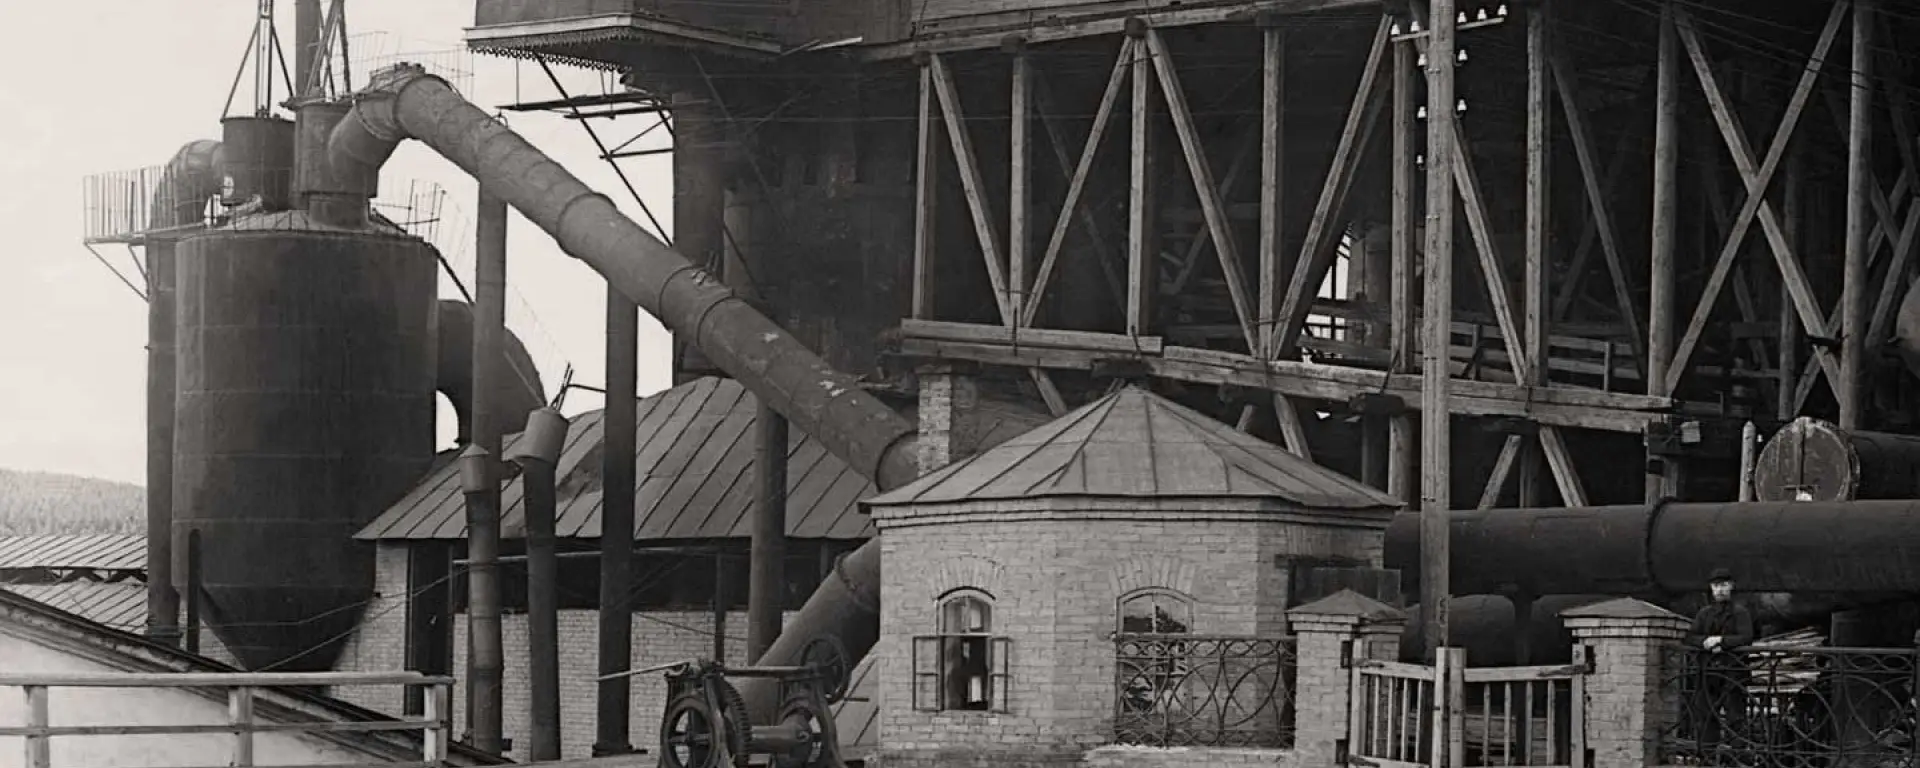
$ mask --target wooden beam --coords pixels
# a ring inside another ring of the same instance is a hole
[[[973,361],[983,364],[1087,371],[1102,361],[1123,357],[1141,361],[1152,375],[1199,384],[1236,386],[1271,391],[1294,398],[1340,402],[1364,393],[1400,396],[1412,409],[1418,410],[1422,383],[1419,375],[1283,360],[1263,360],[1237,353],[1168,345],[1161,354],[1136,357],[1095,350],[1056,349],[999,343],[944,341],[906,337],[900,341],[901,353],[908,356]],[[1673,401],[1639,394],[1559,387],[1530,388],[1515,384],[1455,379],[1450,404],[1456,415],[1524,419],[1550,426],[1640,434],[1650,419],[1672,407]]]
[[[1674,391],[1667,381],[1667,371],[1673,360],[1675,297],[1675,254],[1679,193],[1678,163],[1680,138],[1678,120],[1679,98],[1679,49],[1673,24],[1674,0],[1664,0],[1659,23],[1652,194],[1652,237],[1650,260],[1647,387],[1650,395],[1666,395]]]
[[[1051,232],[1030,293],[1030,300],[1023,309],[1019,325],[1031,326],[1050,283],[1067,234],[1071,216],[1077,216],[1093,243],[1093,252],[1118,304],[1125,304],[1125,290],[1109,255],[1112,251],[1108,248],[1097,217],[1080,203],[1095,157],[1108,128],[1133,55],[1133,40],[1124,39],[1095,115],[1087,140],[1077,161],[1069,157],[1058,121],[1056,105],[1044,78],[1035,77],[1036,93],[1041,109],[1041,118],[1059,166],[1068,182],[1068,190],[1058,217]]]
[[[1412,372],[1417,348],[1414,319],[1417,282],[1414,260],[1419,248],[1414,220],[1415,209],[1417,134],[1417,75],[1414,50],[1408,43],[1393,43],[1392,47],[1391,212],[1391,291],[1389,332],[1390,374],[1403,375]],[[1412,507],[1417,498],[1416,436],[1413,418],[1405,412],[1389,416],[1388,463],[1388,494]],[[1267,358],[1276,358],[1270,349]]]
[[[1621,314],[1621,320],[1627,327],[1629,342],[1634,347],[1638,370],[1644,371],[1646,354],[1636,307],[1626,280],[1618,232],[1606,194],[1602,187],[1598,162],[1594,155],[1594,138],[1588,129],[1586,116],[1580,104],[1577,81],[1569,69],[1563,52],[1555,51],[1549,55],[1555,86],[1559,92],[1589,205]]]
[[[1873,105],[1874,29],[1878,0],[1854,0],[1850,105],[1848,136],[1848,178],[1845,254],[1843,269],[1840,375],[1835,387],[1839,402],[1839,426],[1843,429],[1859,429],[1862,420],[1867,348],[1865,342],[1869,324],[1866,302],[1870,214],[1868,187],[1872,182]]]
[[[1528,107],[1525,233],[1525,262],[1522,287],[1523,347],[1534,365],[1526,384],[1545,387],[1549,376],[1551,248],[1552,201],[1551,184],[1552,96],[1548,56],[1551,43],[1551,4],[1537,3],[1525,7],[1527,43],[1527,103]],[[1520,446],[1519,504],[1524,507],[1540,506],[1541,445],[1536,442]]]
[[[1799,379],[1795,377],[1801,339],[1801,335],[1790,289],[1783,277],[1779,280],[1777,308],[1778,381],[1776,385],[1776,419],[1787,421],[1799,410],[1804,398],[1798,395]],[[1804,144],[1795,143],[1790,150],[1783,193],[1783,208],[1788,227],[1789,244],[1797,253],[1801,245],[1801,234],[1803,230],[1804,176],[1805,157]],[[1810,357],[1809,361],[1812,372],[1819,370]]]
[[[1674,0],[1664,0],[1659,20],[1651,229],[1648,338],[1647,393],[1656,396],[1671,395],[1678,377],[1669,377],[1669,366],[1678,363],[1673,354],[1675,310],[1675,254],[1679,193],[1678,161],[1679,157],[1679,53],[1674,24]],[[1648,470],[1644,484],[1644,499],[1649,503],[1680,496],[1679,469],[1673,459],[1662,459],[1649,452],[1647,466],[1659,466],[1659,471]]]
[[[1186,163],[1221,266],[1224,280],[1237,317],[1244,327],[1248,353],[1257,353],[1262,347],[1254,332],[1257,315],[1247,288],[1236,242],[1216,183],[1169,49],[1157,31],[1147,28],[1145,39]]]
[[[1495,506],[1515,466],[1525,439],[1519,434],[1508,436],[1497,456],[1488,480],[1477,505],[1477,509],[1490,509]]]
[[[902,337],[927,340],[988,343],[1031,348],[1076,350],[1109,353],[1114,356],[1159,355],[1166,347],[1162,338],[1154,336],[1129,336],[1120,334],[1032,328],[1010,328],[983,324],[906,319],[901,321],[899,331]]]
[[[1317,204],[1268,344],[1269,357],[1280,358],[1292,352],[1324,274],[1336,255],[1337,227],[1344,221],[1343,208],[1357,171],[1361,154],[1369,142],[1381,105],[1374,92],[1387,52],[1391,17],[1383,15],[1375,34],[1366,64]]]
[[[1767,200],[1767,189],[1794,132],[1843,19],[1848,0],[1838,0],[1763,161],[1756,169],[1746,135],[1703,51],[1689,13],[1680,7],[1674,9],[1677,32],[1686,48],[1723,138],[1747,189],[1748,194],[1715,265],[1696,310],[1674,355],[1665,391],[1671,391],[1683,373],[1744,240],[1756,216],[1760,221],[1804,327],[1809,333],[1824,338],[1831,336],[1795,254],[1788,248],[1783,231]],[[1839,367],[1831,351],[1821,346],[1814,349],[1828,375],[1838,379]]]
[[[1567,320],[1574,301],[1583,287],[1591,255],[1599,239],[1599,222],[1589,215],[1585,219],[1582,233],[1568,266],[1563,273],[1565,279],[1555,294],[1551,317],[1557,321]],[[1611,196],[1625,170],[1635,132],[1631,130],[1622,130],[1616,138],[1599,194]],[[1648,84],[1654,80],[1649,76]]]
[[[1137,336],[1147,334],[1155,265],[1153,247],[1155,225],[1151,196],[1153,185],[1157,180],[1153,172],[1152,153],[1152,63],[1143,40],[1145,26],[1129,24],[1128,33],[1132,39],[1132,100],[1130,105],[1132,121],[1129,207],[1127,332]]]
[[[1294,16],[1327,11],[1374,8],[1379,0],[1192,0],[1169,2],[1142,3],[1135,0],[1108,0],[1104,3],[1074,4],[1072,10],[1053,11],[1002,5],[1004,12],[945,21],[934,21],[917,25],[911,40],[849,49],[863,62],[906,58],[922,52],[954,52],[992,47],[1010,34],[1024,34],[1034,44],[1122,33],[1130,19],[1144,19],[1161,29],[1248,21],[1265,12]]]
[[[1427,659],[1434,662],[1449,643],[1450,561],[1451,460],[1452,376],[1449,354],[1453,305],[1454,230],[1456,113],[1454,0],[1431,0],[1427,48],[1428,138],[1426,240],[1422,314],[1421,461],[1421,598]]]
[[[999,236],[991,208],[986,199],[987,192],[952,75],[937,53],[929,58],[932,77],[966,198],[999,312],[1008,325],[1013,325],[1009,290],[1000,253]]]
[[[1258,124],[1246,131],[1229,162],[1226,174],[1220,179],[1217,189],[1218,200],[1228,200],[1259,144]],[[1179,272],[1166,292],[1170,295],[1178,295],[1184,290],[1197,268],[1201,254],[1213,241],[1212,226],[1203,227],[1194,237],[1183,255]]]
[[[1281,27],[1270,25],[1262,28],[1263,46],[1262,114],[1260,133],[1261,156],[1259,258],[1259,310],[1258,329],[1264,344],[1256,353],[1272,357],[1272,335],[1278,312],[1282,276],[1291,272],[1281,252],[1284,229],[1284,197],[1282,193],[1284,153],[1285,105],[1285,31]]]
[[[920,71],[920,102],[918,118],[919,135],[916,159],[916,174],[914,280],[912,300],[912,316],[929,320],[934,314],[935,249],[938,157],[933,148],[941,127],[934,115],[936,98],[931,66],[921,66]]]
[[[1031,131],[1033,120],[1032,75],[1030,57],[1024,47],[1016,44],[1011,59],[1009,130],[1008,235],[1008,305],[1011,325],[1020,325],[1019,319],[1027,315],[1024,308],[1028,301],[1026,294],[1029,282],[1028,253],[1031,244],[1030,221],[1032,210],[1029,198],[1031,191]]]
[[[1534,377],[1534,362],[1514,311],[1509,286],[1493,235],[1491,219],[1486,210],[1477,174],[1468,155],[1466,137],[1456,121],[1454,127],[1455,136],[1451,146],[1453,176],[1473,241],[1492,310],[1501,333],[1501,342],[1507,349],[1516,377],[1523,381],[1531,381]]]

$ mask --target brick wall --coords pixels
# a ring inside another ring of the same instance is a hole
[[[596,705],[598,666],[598,613],[593,611],[561,611],[559,616],[561,696],[562,758],[590,758],[597,727]],[[713,613],[706,611],[636,613],[634,617],[632,668],[712,656]],[[503,615],[502,629],[505,664],[503,684],[503,734],[515,742],[509,756],[523,760],[531,737],[526,614]],[[634,677],[631,700],[630,740],[634,746],[656,754],[660,721],[665,705],[665,676],[657,673]],[[745,664],[746,613],[731,612],[726,620],[727,664]],[[456,678],[464,682],[467,666],[466,621],[463,613],[455,623],[454,656]],[[464,685],[455,687],[456,733],[464,733],[467,727]]]
[[[886,645],[881,681],[886,707],[881,716],[882,761],[887,765],[953,765],[954,749],[993,745],[999,764],[1051,764],[1062,755],[1077,756],[1111,739],[1118,598],[1137,589],[1159,586],[1193,598],[1192,633],[1225,635],[1280,634],[1284,626],[1284,574],[1275,577],[1274,554],[1378,560],[1381,531],[1372,525],[1319,532],[1306,520],[1279,522],[1257,513],[1244,501],[1126,502],[1052,499],[878,509],[884,563],[916,563],[918,568],[883,568],[882,635],[901,640]],[[952,590],[972,587],[995,597],[992,634],[1012,638],[1007,714],[913,711],[913,635],[938,632],[938,598]]]
[[[408,550],[403,542],[382,542],[376,544],[374,595],[362,614],[358,632],[347,641],[335,669],[343,671],[370,672],[399,671],[406,667],[405,648],[407,632]],[[404,692],[400,686],[338,686],[329,691],[330,695],[360,706],[390,715],[398,715],[403,712]]]

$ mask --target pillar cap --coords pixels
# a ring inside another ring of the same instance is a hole
[[[1404,623],[1409,619],[1406,612],[1356,592],[1351,589],[1344,589],[1332,595],[1291,609],[1286,612],[1289,619],[1295,622],[1349,623],[1356,625]]]
[[[1586,619],[1636,621],[1667,619],[1678,621],[1686,621],[1685,617],[1664,608],[1638,599],[1623,597],[1587,605],[1573,607],[1561,611],[1559,615],[1564,619]]]

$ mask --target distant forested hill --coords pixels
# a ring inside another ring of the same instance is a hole
[[[144,532],[145,491],[138,485],[78,476],[0,469],[0,535],[114,533],[133,534]]]

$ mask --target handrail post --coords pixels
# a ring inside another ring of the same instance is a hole
[[[234,736],[233,756],[231,765],[235,768],[252,768],[254,764],[253,689],[245,685],[229,688],[229,723],[233,730]]]
[[[441,765],[447,759],[451,727],[450,720],[451,685],[443,682],[429,684],[423,704],[423,719],[430,721],[423,734],[423,762],[433,765]]]
[[[50,724],[50,713],[48,690],[45,686],[24,686],[28,709],[28,727],[46,729]],[[27,768],[51,768],[50,737],[44,734],[25,737]]]

